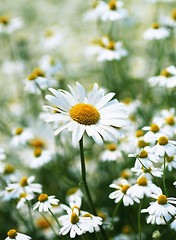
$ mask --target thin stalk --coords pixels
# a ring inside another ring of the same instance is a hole
[[[82,181],[82,183],[84,187],[87,199],[89,203],[89,207],[90,206],[93,213],[93,214],[97,216],[97,213],[94,206],[92,198],[90,192],[87,182],[86,177],[86,169],[84,156],[83,141],[83,136],[79,142],[80,151],[81,165]],[[109,240],[108,239],[106,235],[106,232],[104,230],[102,226],[100,226],[100,228],[102,235],[105,240]]]
[[[41,216],[46,220],[53,232],[56,238],[60,238],[55,231],[53,227],[49,221],[42,212],[40,212]]]
[[[139,236],[139,240],[142,240],[141,229],[141,215],[142,203],[142,199],[139,206],[138,215],[138,228]]]
[[[34,230],[35,230],[33,218],[31,209],[31,205],[29,201],[26,199],[26,202],[28,206],[29,216],[31,225],[31,229]]]
[[[165,167],[166,163],[166,153],[164,156],[164,163],[163,176],[163,181],[164,191],[166,195],[167,196],[168,196],[167,187],[166,189],[165,175],[166,165]]]
[[[113,212],[111,224],[109,228],[109,232],[110,231],[114,223],[114,219],[116,215],[118,209],[122,201],[122,198],[118,203],[117,205],[116,203],[116,206]]]

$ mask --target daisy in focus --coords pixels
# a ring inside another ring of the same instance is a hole
[[[127,116],[125,108],[123,104],[119,103],[117,99],[111,100],[115,94],[113,93],[104,94],[104,92],[102,89],[98,89],[98,85],[94,84],[93,88],[87,97],[84,89],[81,84],[77,83],[77,93],[71,86],[67,85],[70,88],[71,94],[64,90],[57,90],[50,88],[49,90],[56,96],[47,95],[45,98],[58,108],[54,107],[46,106],[52,109],[57,111],[57,113],[49,114],[46,120],[48,122],[53,122],[62,123],[55,132],[56,135],[62,131],[66,129],[72,132],[72,142],[73,146],[77,146],[83,135],[86,132],[89,137],[92,137],[95,142],[99,144],[103,144],[103,140],[117,142],[117,138],[121,137],[118,128],[125,126],[130,125],[129,119],[127,121]]]
[[[38,198],[39,201],[38,202],[34,204],[33,209],[34,210],[36,210],[38,207],[40,213],[41,212],[43,211],[46,212],[52,208],[52,205],[57,205],[59,201],[58,199],[55,199],[55,196],[48,196],[47,194],[43,194],[42,192]]]
[[[32,238],[24,234],[20,233],[19,233],[14,229],[12,229],[7,232],[7,236],[9,236],[4,240],[28,240]]]
[[[161,27],[158,23],[154,23],[153,25],[152,23],[152,27],[148,29],[144,32],[143,37],[146,40],[157,40],[164,39],[170,36],[170,31],[165,27]]]

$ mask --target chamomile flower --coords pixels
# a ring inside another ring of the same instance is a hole
[[[11,182],[14,182],[18,180],[20,175],[16,170],[14,166],[11,164],[3,164],[5,165],[1,167],[0,172],[2,175],[3,179],[7,184]]]
[[[144,177],[148,179],[148,180],[152,180],[153,176],[156,177],[162,177],[163,173],[162,169],[153,167],[153,166],[148,167],[150,168],[143,168],[145,167],[139,168],[131,168],[131,171],[135,172],[135,173],[138,177],[139,178]]]
[[[121,151],[117,149],[117,145],[112,143],[111,143],[107,145],[107,150],[103,151],[101,155],[101,160],[104,161],[115,161],[117,160],[118,162],[122,161],[122,155]]]
[[[128,193],[129,196],[134,199],[134,198],[138,198],[141,199],[145,197],[143,196],[151,197],[149,196],[153,193],[156,193],[158,191],[158,187],[145,177],[140,177],[139,179],[138,177],[137,184],[134,185],[129,188]]]
[[[26,200],[29,201],[33,199],[34,198],[34,194],[21,193],[18,200],[17,207],[16,205],[17,209],[18,209],[22,207],[23,207],[26,202]]]
[[[58,199],[55,199],[55,196],[49,196],[46,194],[42,193],[38,198],[39,201],[38,202],[34,204],[33,209],[34,210],[36,210],[38,207],[40,213],[41,212],[43,211],[46,212],[53,207],[51,206],[53,205],[57,205],[59,201]]]
[[[169,171],[173,171],[171,170],[176,169],[176,155],[174,155],[170,157],[168,156],[166,156],[165,168],[166,167]],[[163,169],[164,169],[164,164],[160,167]]]
[[[6,159],[6,155],[3,148],[0,148],[0,161]]]
[[[157,137],[161,135],[162,133],[162,129],[159,128],[161,127],[157,125],[159,124],[154,124],[156,123],[152,124],[151,126],[146,126],[141,129],[148,132],[146,133],[145,133],[144,137],[144,141],[146,142],[150,142],[152,144],[156,143],[156,141]]]
[[[106,141],[111,141],[116,142],[120,135],[119,130],[117,130],[117,127],[122,127],[130,124],[129,123],[124,106],[115,99],[111,100],[115,93],[109,93],[105,95],[103,89],[98,89],[98,85],[95,83],[93,89],[87,98],[83,87],[77,82],[78,94],[75,92],[71,86],[69,86],[72,94],[66,91],[62,90],[49,89],[56,96],[47,95],[45,98],[59,108],[49,107],[57,111],[57,113],[50,114],[47,119],[47,122],[55,122],[62,123],[55,132],[56,135],[62,131],[66,129],[72,132],[72,143],[75,147],[82,137],[85,132],[89,135],[88,136],[93,138],[96,143],[101,144],[103,143],[102,137]]]
[[[44,49],[46,50],[50,50],[60,45],[63,39],[63,33],[59,32],[56,27],[51,27],[47,29],[46,30],[43,35],[40,42]]]
[[[157,144],[150,149],[150,152],[155,154],[155,155],[163,157],[166,154],[170,157],[176,154],[176,141],[171,140],[167,140],[169,139],[165,136],[162,136],[160,135],[157,140]]]
[[[8,231],[7,234],[8,237],[4,239],[7,240],[23,240],[21,239],[26,240],[32,239],[31,238],[31,237],[21,233],[19,233],[14,229],[12,229]]]
[[[105,6],[104,2],[100,1],[96,1],[92,4],[92,8],[85,13],[83,17],[83,20],[86,21],[95,21],[101,18],[101,17],[103,13],[106,8],[106,4]]]
[[[17,128],[13,130],[13,136],[11,142],[12,146],[16,146],[15,147],[26,144],[28,140],[32,138],[33,136],[33,134],[32,134],[30,129],[25,129],[21,127],[17,127]]]
[[[90,233],[94,232],[94,230],[98,229],[99,226],[103,224],[102,223],[103,219],[99,216],[95,216],[89,213],[85,213],[80,219],[81,225],[82,223],[82,228],[86,231],[90,232]]]
[[[0,18],[0,33],[10,34],[19,29],[23,27],[23,22],[21,18],[19,17],[14,18],[10,18],[10,17],[6,15],[2,15]]]
[[[81,205],[81,199],[83,196],[83,194],[81,190],[77,187],[72,187],[74,188],[70,188],[67,192],[67,196],[66,197],[68,202],[73,203],[75,204],[73,205],[77,205],[77,204]]]
[[[170,33],[170,32],[167,28],[163,27],[161,27],[158,23],[154,23],[151,28],[147,29],[144,33],[143,36],[144,39],[149,40],[158,40],[163,39],[169,37]]]
[[[168,27],[175,28],[176,26],[176,8],[174,8],[171,13],[170,16],[171,17],[163,17],[162,21],[165,26],[170,26]]]
[[[111,199],[115,199],[115,203],[118,203],[122,198],[123,200],[123,202],[124,206],[133,205],[134,203],[134,201],[138,203],[140,202],[138,198],[131,198],[129,194],[128,196],[128,190],[129,190],[131,186],[128,184],[120,186],[116,184],[110,184],[111,189],[112,188],[113,188],[117,189],[109,195],[110,200]]]
[[[151,205],[146,209],[144,209],[141,211],[142,213],[147,212],[150,214],[148,215],[154,216],[158,218],[162,218],[164,221],[168,222],[176,213],[176,207],[171,204],[176,204],[176,198],[172,197],[167,198],[162,192],[162,191],[159,187],[157,192],[156,193],[151,195],[152,198],[156,199],[156,201],[149,204]]]

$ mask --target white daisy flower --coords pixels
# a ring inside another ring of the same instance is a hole
[[[158,136],[163,133],[164,134],[162,131],[163,130],[159,128],[161,127],[157,124],[153,124],[150,126],[146,126],[142,128],[142,130],[147,131],[149,132],[145,133],[144,137],[144,141],[147,142],[152,143],[150,144],[155,144]]]
[[[90,233],[94,232],[94,230],[98,229],[99,226],[103,224],[102,223],[103,219],[101,217],[97,216],[95,216],[89,213],[85,213],[81,218],[80,216],[80,221],[82,225],[82,228],[86,231],[90,232]]]
[[[105,2],[99,1],[95,1],[95,3],[93,3],[92,8],[93,9],[89,10],[84,14],[83,19],[85,21],[95,21],[99,19],[100,19],[100,18],[105,10],[106,8],[106,4],[103,3]]]
[[[52,28],[47,29],[41,39],[40,43],[43,47],[46,50],[50,50],[60,45],[63,39],[64,33],[62,32],[58,32],[57,28],[53,27],[50,27]]]
[[[152,224],[163,225],[167,224],[166,223],[162,217],[158,217],[154,215],[149,215],[147,218],[147,224],[151,223]]]
[[[13,136],[11,140],[11,142],[12,146],[16,146],[15,147],[26,144],[28,140],[31,140],[29,139],[33,138],[33,134],[32,134],[30,129],[24,129],[21,127],[19,127],[13,130]]]
[[[164,25],[169,27],[174,28],[176,27],[176,8],[174,8],[171,13],[170,16],[170,17],[163,16],[162,21]]]
[[[29,201],[33,199],[34,198],[34,194],[21,193],[19,199],[18,200],[17,207],[16,205],[17,209],[18,209],[22,207],[23,207],[26,202],[26,200]]]
[[[131,186],[127,184],[125,185],[120,186],[116,184],[110,184],[110,186],[108,187],[114,188],[117,190],[113,192],[109,195],[110,200],[111,199],[115,199],[115,203],[118,203],[122,198],[123,200],[123,202],[124,206],[133,205],[134,203],[134,201],[138,203],[140,202],[138,198],[131,198],[129,194],[128,196],[128,190],[129,190]]]
[[[144,198],[144,196],[150,197],[152,193],[156,193],[158,191],[158,187],[145,177],[140,177],[142,178],[138,178],[137,182],[138,183],[134,185],[129,188],[128,193],[129,196],[134,199],[134,198],[138,198],[140,199]]]
[[[47,194],[43,194],[42,192],[38,198],[39,201],[38,202],[34,204],[33,209],[34,210],[36,210],[38,207],[40,213],[41,212],[43,211],[46,212],[53,207],[51,206],[53,205],[57,205],[59,201],[58,199],[55,199],[55,196],[48,196]]]
[[[48,115],[47,122],[51,122],[54,121],[59,123],[63,123],[55,132],[56,135],[62,131],[66,129],[72,132],[72,143],[75,147],[82,137],[85,132],[89,135],[88,136],[93,138],[96,143],[101,144],[103,143],[102,137],[106,141],[111,141],[116,142],[120,134],[118,129],[117,131],[117,127],[121,127],[129,125],[129,121],[126,119],[127,117],[125,109],[123,104],[119,103],[116,99],[112,100],[114,93],[109,93],[105,95],[103,90],[101,89],[98,90],[98,85],[95,83],[93,89],[87,98],[83,87],[77,82],[78,94],[75,92],[71,86],[69,86],[72,94],[68,92],[63,90],[59,90],[51,89],[49,90],[56,96],[47,95],[46,99],[53,103],[53,104],[59,108],[49,107],[59,112]]]
[[[8,237],[4,239],[7,240],[28,240],[32,238],[24,234],[20,233],[19,233],[14,229],[12,229],[7,232]]]
[[[101,154],[101,160],[104,161],[115,161],[117,160],[118,162],[122,161],[122,156],[123,158],[121,151],[117,149],[117,145],[112,143],[107,145],[107,150],[103,151]]]
[[[81,205],[81,200],[83,196],[83,194],[81,190],[77,187],[72,187],[74,188],[70,188],[67,192],[67,196],[66,197],[68,202],[73,203],[75,204],[73,205],[77,205],[77,204]]]
[[[141,169],[137,168],[131,168],[131,171],[135,172],[137,176],[139,176],[138,178],[144,177],[151,181],[154,175],[154,177],[162,177],[163,173],[162,169],[153,167],[154,166],[149,166],[149,168],[145,169],[147,168],[142,167]]]
[[[156,40],[163,39],[169,37],[170,33],[170,32],[167,28],[163,27],[159,27],[161,26],[157,23],[154,23],[151,28],[148,29],[144,32],[143,37],[144,39],[149,40]]]
[[[161,218],[165,221],[168,222],[176,213],[176,207],[171,204],[176,204],[176,198],[172,197],[168,198],[164,195],[163,194],[161,189],[159,187],[157,192],[156,193],[151,195],[152,199],[153,198],[158,200],[149,204],[151,205],[146,209],[141,210],[142,213],[147,212],[151,215],[157,217],[157,218]]]
[[[0,173],[2,174],[3,178],[3,179],[7,184],[12,182],[16,182],[19,178],[20,174],[18,173],[13,165],[9,164],[6,164],[0,168]]]
[[[61,77],[63,74],[62,66],[61,63],[50,56],[48,55],[43,55],[39,62],[39,67],[45,71],[47,76],[52,76],[56,74],[57,74],[58,77],[59,74],[59,72]]]
[[[3,148],[0,148],[0,161],[6,159],[6,156]]]
[[[176,154],[176,141],[170,140],[165,136],[160,136],[159,138],[158,136],[157,144],[150,149],[150,152],[155,154],[155,155],[163,157],[166,154],[170,157]]]
[[[173,171],[171,170],[176,169],[176,155],[174,155],[170,157],[168,156],[166,156],[165,167],[166,168],[170,171]],[[164,169],[164,164],[160,167],[163,169]]]
[[[35,178],[34,176],[30,176],[29,178],[25,177],[22,178],[19,183],[15,183],[9,184],[8,185],[6,188],[7,191],[11,191],[11,194],[17,197],[18,199],[20,195],[22,193],[32,194],[33,193],[40,193],[42,192],[42,188],[41,184],[35,183],[31,183],[33,182]]]
[[[172,88],[176,86],[176,70],[175,66],[172,65],[162,70],[159,76],[154,76],[149,78],[148,81],[150,85],[150,86],[154,87],[154,86],[158,85],[162,87]]]
[[[4,16],[6,15],[0,17],[0,33],[10,34],[19,29],[23,27],[24,24],[21,18],[19,17],[14,18],[10,19],[9,16]]]
[[[136,159],[135,163],[134,168],[139,169],[141,169],[143,167],[147,168],[147,169],[152,166],[153,166],[153,162],[157,163],[159,161],[159,157],[154,154],[150,153],[150,147],[146,146],[143,150],[142,148],[139,153],[135,154],[129,154],[128,157],[135,157]]]

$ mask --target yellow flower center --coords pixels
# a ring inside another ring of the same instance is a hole
[[[144,132],[141,130],[137,130],[136,133],[136,137],[138,138],[144,136]]]
[[[77,104],[71,108],[69,114],[70,112],[70,117],[75,121],[81,124],[88,125],[94,124],[99,120],[100,116],[100,114],[97,109],[93,106],[89,104],[81,103],[79,103]]]
[[[139,140],[137,145],[138,145],[139,148],[145,148],[143,147],[148,146],[149,143],[148,143],[143,140]]]
[[[126,194],[127,191],[130,187],[130,185],[124,185],[123,187],[122,185],[121,192],[125,194]]]
[[[110,0],[109,2],[109,6],[110,10],[116,10],[117,9],[116,2],[115,0]]]
[[[166,145],[168,142],[168,138],[164,136],[163,136],[159,138],[158,141],[159,145]]]
[[[144,168],[142,168],[144,173],[148,173],[152,171],[150,170],[152,170],[150,166],[149,167],[148,169],[147,169],[143,167]]]
[[[20,182],[20,185],[23,187],[28,186],[27,177],[23,177]]]
[[[142,177],[138,179],[137,184],[140,186],[147,186],[147,178],[143,177]]]
[[[167,163],[168,162],[172,162],[174,160],[174,156],[169,157],[168,155],[166,158]]]
[[[15,239],[15,238],[17,235],[17,233],[15,229],[10,229],[12,230],[9,230],[7,234],[9,238],[14,239]]]
[[[114,50],[115,48],[115,42],[113,41],[109,41],[108,45],[105,47],[109,50]]]
[[[9,22],[9,17],[7,16],[2,16],[0,17],[0,21],[3,25],[7,25]]]
[[[20,135],[23,131],[23,128],[21,127],[19,127],[15,129],[15,133],[16,135]]]
[[[31,81],[35,80],[37,77],[37,75],[36,74],[32,74],[28,76],[28,80]]]
[[[76,187],[72,187],[74,188],[70,188],[67,192],[68,197],[69,196],[75,194],[78,190],[78,188]]]
[[[148,152],[144,150],[142,150],[139,156],[141,158],[147,158],[148,154]]]
[[[161,26],[157,23],[153,23],[152,26],[153,29],[157,29]]]
[[[79,218],[77,214],[73,212],[71,216],[70,220],[72,224],[75,224],[79,222]]]
[[[27,194],[28,193],[21,193],[20,196],[20,200],[22,198],[26,198]]]
[[[122,228],[122,233],[125,234],[130,234],[132,230],[130,226],[127,225]]]
[[[158,204],[163,205],[167,204],[167,197],[164,195],[160,195],[157,200]]]
[[[78,206],[75,206],[72,208],[72,212],[74,212],[75,209],[78,210],[78,213],[80,213],[80,208]],[[76,212],[77,212],[77,211]]]
[[[108,144],[107,147],[108,150],[110,151],[114,151],[118,148],[117,147],[116,145],[112,143],[113,144]]]
[[[98,1],[94,1],[91,6],[92,8],[96,8],[98,5]]]
[[[81,217],[86,217],[93,218],[91,214],[87,213],[85,214]]]
[[[36,222],[36,223],[40,230],[41,229],[46,229],[50,227],[50,224],[43,218],[38,218]],[[48,221],[51,223],[51,220]]]
[[[42,151],[40,147],[36,147],[36,148],[33,153],[36,158],[40,157],[42,153]]]
[[[171,77],[172,76],[170,72],[167,71],[167,69],[163,69],[160,74],[162,76],[167,77]]]
[[[5,167],[4,172],[5,176],[7,174],[10,174],[14,172],[15,168],[13,165],[7,164]]]
[[[50,29],[49,29],[45,31],[45,37],[49,38],[53,36],[54,34],[54,32]]]
[[[154,133],[156,133],[160,130],[158,125],[157,124],[153,124],[149,127],[151,127],[151,131]]]
[[[123,103],[127,105],[131,103],[133,100],[130,98],[125,98],[124,100],[123,98]]]
[[[171,14],[172,19],[176,21],[176,8],[174,8]]]
[[[123,170],[120,175],[120,177],[125,178],[123,179],[128,179],[130,175],[129,171],[125,170]]]
[[[44,193],[40,194],[40,197],[39,195],[38,199],[40,202],[44,202],[48,200],[48,195],[46,194],[42,194]]]
[[[43,140],[38,138],[34,138],[34,139],[29,140],[29,144],[33,147],[44,147],[45,144]]]
[[[170,117],[165,119],[167,124],[170,125],[174,125],[175,123],[175,117],[173,116]]]
[[[40,77],[45,77],[45,75],[44,71],[40,68],[35,68],[33,71],[34,76],[35,74]]]

